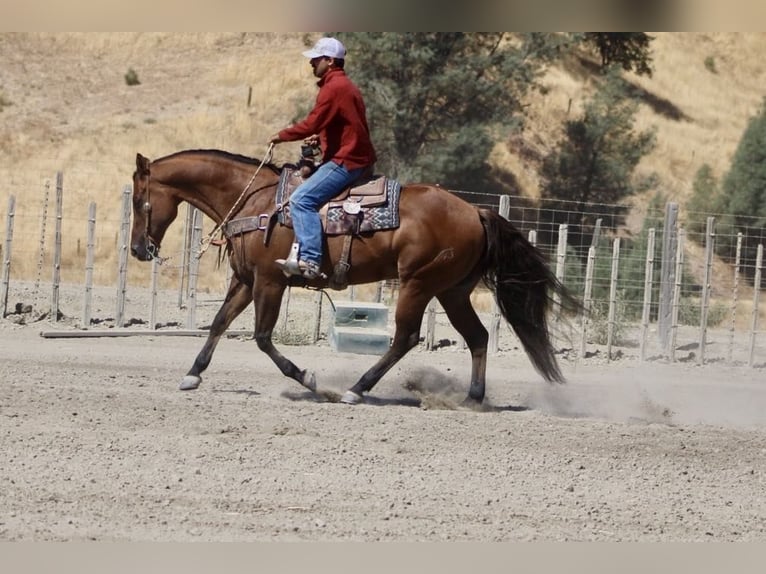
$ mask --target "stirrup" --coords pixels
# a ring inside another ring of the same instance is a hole
[[[283,272],[286,277],[296,276],[300,276],[307,280],[321,279],[325,279],[328,277],[323,273],[321,271],[319,265],[311,262],[301,261],[297,264],[293,261],[282,259],[277,259],[275,262]]]
[[[302,275],[298,260],[299,244],[298,242],[294,242],[291,247],[291,249],[287,259],[277,259],[275,262],[283,272],[286,277],[297,275]]]
[[[318,264],[308,261],[298,260],[299,242],[293,242],[290,253],[287,259],[277,259],[275,262],[280,268],[286,277],[297,276],[301,276],[307,280],[322,279],[328,278],[321,270]]]

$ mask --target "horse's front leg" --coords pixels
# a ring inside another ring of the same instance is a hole
[[[232,276],[226,296],[212,323],[208,337],[203,347],[197,356],[192,367],[182,380],[179,390],[192,390],[198,388],[202,380],[201,374],[209,365],[214,351],[222,335],[233,321],[248,305],[252,300],[252,294],[250,288],[238,280],[236,276]]]
[[[316,392],[316,380],[314,372],[300,369],[276,349],[272,340],[273,330],[278,320],[281,301],[286,285],[282,282],[265,279],[258,273],[253,289],[252,296],[255,308],[255,339],[259,349],[268,355],[284,375],[294,379],[312,392]]]

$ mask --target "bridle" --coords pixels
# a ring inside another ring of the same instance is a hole
[[[206,237],[202,239],[199,251],[196,257],[201,258],[211,244],[215,234],[221,232],[239,206],[263,166],[271,160],[273,154],[274,144],[271,142],[263,159],[242,191],[239,196],[223,219]],[[142,208],[145,219],[144,236],[146,243],[146,250],[149,255],[151,260],[155,260],[160,264],[169,258],[161,258],[158,254],[159,250],[149,232],[150,228],[152,207],[150,201],[150,170],[147,166],[146,173],[146,196]]]
[[[161,258],[158,254],[159,251],[154,239],[150,233],[150,228],[152,208],[150,201],[150,172],[147,168],[146,177],[146,195],[145,200],[142,206],[142,210],[144,214],[145,221],[144,234],[146,245],[146,250],[151,260],[156,260],[160,265],[168,258]]]

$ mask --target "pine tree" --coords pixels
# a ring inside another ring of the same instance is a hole
[[[562,36],[539,34],[511,35],[504,33],[414,33],[338,33],[349,53],[347,72],[364,93],[373,141],[378,152],[378,171],[406,181],[429,181],[455,189],[478,189],[487,184],[490,171],[488,159],[495,142],[507,138],[508,131],[521,123],[522,103],[545,62],[556,56],[557,43],[567,40]]]
[[[717,250],[730,260],[732,259],[734,238],[737,232],[743,232],[742,258],[745,273],[750,276],[754,271],[754,264],[758,244],[766,243],[766,97],[757,114],[751,118],[741,138],[734,155],[730,169],[723,179],[722,188],[722,197],[723,211],[729,216],[725,222],[727,234],[720,233],[721,237],[717,242]]]
[[[688,213],[686,227],[693,234],[705,233],[706,221],[708,216],[723,210],[722,200],[718,181],[710,165],[705,163],[696,172],[692,187],[692,194],[686,205]]]
[[[650,43],[654,38],[643,32],[593,32],[584,34],[585,41],[597,50],[601,58],[601,66],[605,70],[614,64],[618,64],[626,71],[633,71],[637,74],[651,77],[652,73],[651,63],[652,61]]]
[[[755,116],[751,118],[741,138],[733,158],[731,167],[723,181],[723,192],[726,210],[733,215],[740,216],[740,223],[745,223],[745,219],[753,217],[766,218],[766,98],[764,98],[760,109]]]
[[[550,201],[545,204],[551,211],[551,218],[555,224],[565,222],[578,227],[581,245],[590,240],[584,235],[598,217],[611,217],[611,227],[620,224],[625,210],[615,206],[634,194],[649,189],[655,184],[655,176],[636,177],[635,170],[640,160],[653,149],[655,142],[654,130],[638,132],[633,128],[638,104],[628,94],[626,86],[616,69],[612,68],[594,95],[585,105],[582,115],[565,123],[563,137],[555,148],[544,159],[541,173],[543,177],[542,198]]]

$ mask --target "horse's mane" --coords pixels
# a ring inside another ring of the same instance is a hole
[[[159,162],[183,155],[208,155],[218,156],[224,159],[257,166],[260,165],[262,160],[217,149],[191,149],[179,151],[159,158],[154,162]],[[271,162],[263,164],[278,174],[282,172],[283,166],[279,166]]]

